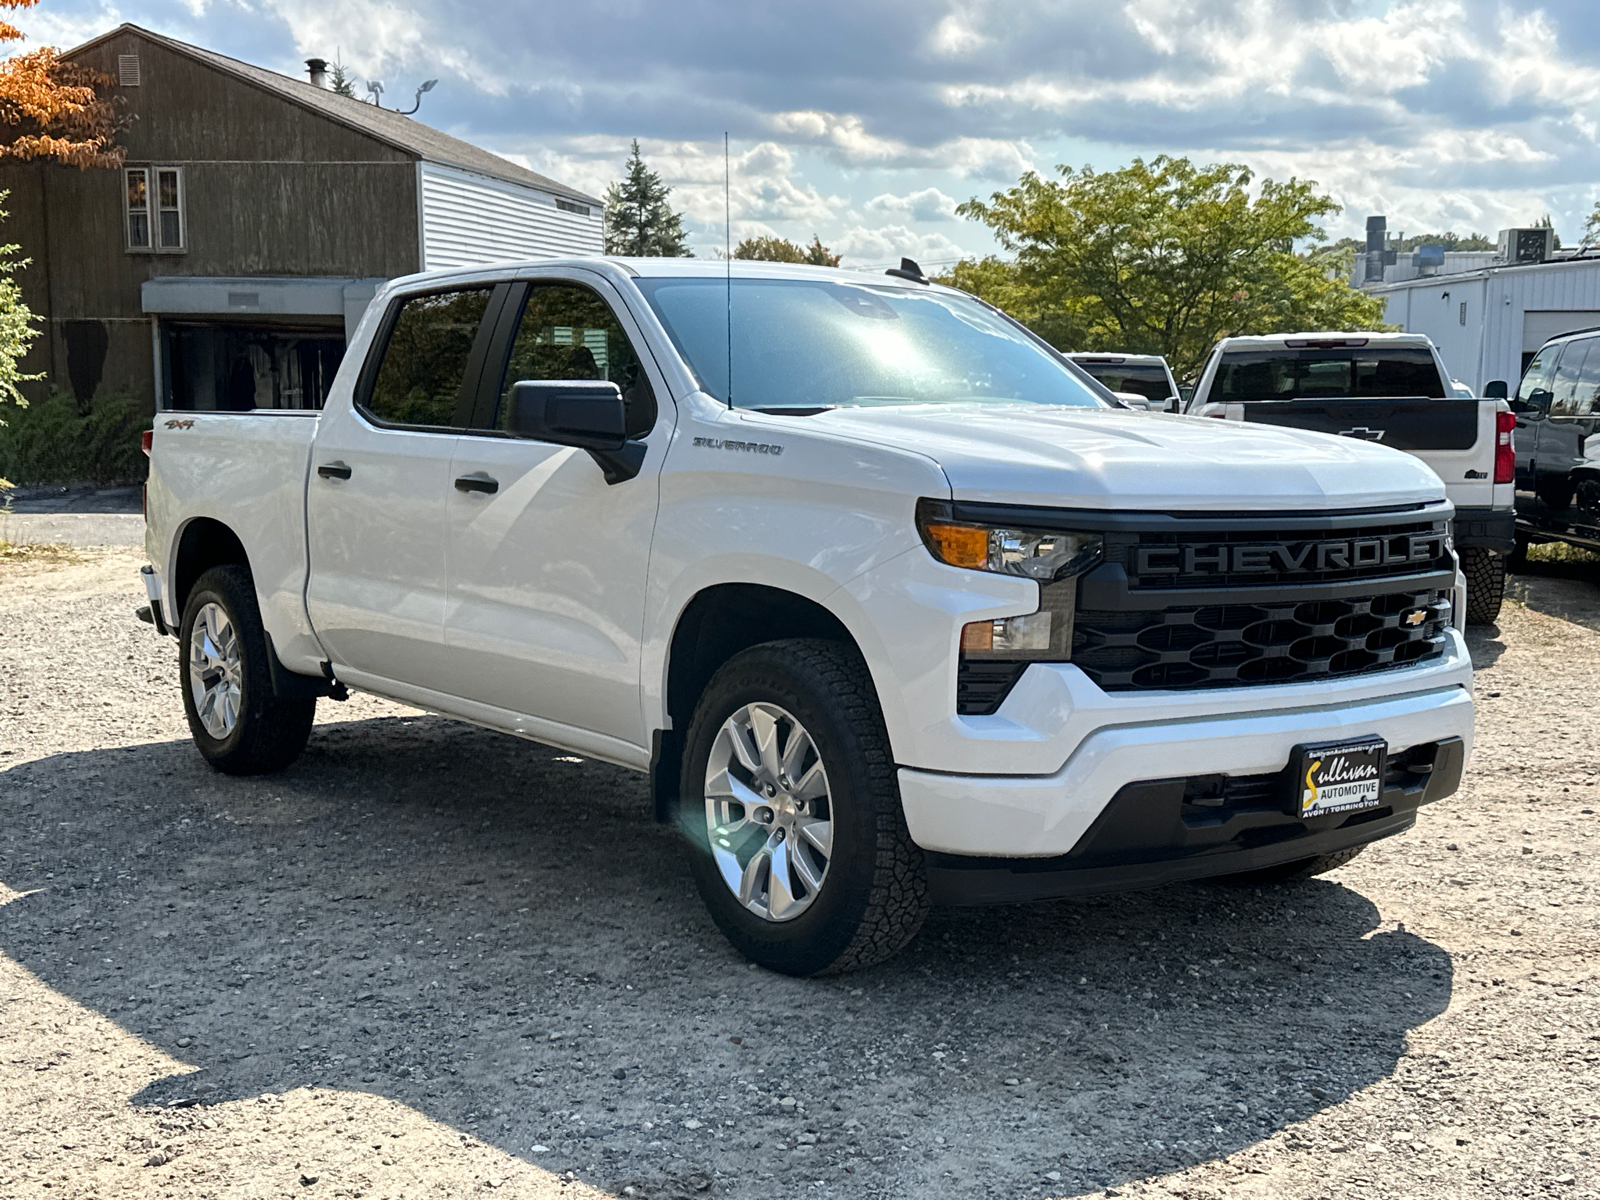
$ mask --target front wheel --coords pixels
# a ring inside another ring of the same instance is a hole
[[[1468,547],[1459,551],[1461,566],[1467,586],[1466,623],[1470,625],[1489,625],[1495,622],[1501,610],[1505,586],[1505,560],[1500,556],[1482,547]]]
[[[249,569],[240,565],[226,565],[206,571],[196,582],[187,599],[179,632],[182,690],[185,713],[197,748],[214,768],[226,774],[249,775],[273,772],[289,765],[305,747],[314,720],[316,699],[281,699],[273,690],[268,646]]]
[[[864,968],[896,955],[919,930],[929,906],[923,854],[910,839],[900,802],[894,765],[876,695],[864,663],[850,648],[824,641],[794,640],[764,644],[735,656],[716,673],[698,704],[688,734],[680,792],[680,824],[689,841],[691,869],[713,920],[738,950],[751,960],[776,971],[802,976]]]

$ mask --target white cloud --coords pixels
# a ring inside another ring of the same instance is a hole
[[[956,200],[934,186],[902,196],[886,193],[876,196],[865,205],[866,211],[924,222],[952,220],[955,216]]]
[[[915,232],[904,225],[893,225],[871,228],[856,224],[837,234],[829,243],[832,249],[843,254],[842,266],[863,266],[871,264],[895,264],[901,256],[913,258],[926,269],[947,265],[965,256],[967,252],[944,234],[923,234]]]

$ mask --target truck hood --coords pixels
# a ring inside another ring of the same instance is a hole
[[[1101,509],[1269,511],[1374,507],[1442,500],[1446,490],[1437,476],[1415,456],[1360,440],[1262,425],[1120,410],[1059,408],[1032,405],[940,404],[830,410],[805,419],[817,428],[858,440],[911,451],[934,459],[948,476],[954,499]]]

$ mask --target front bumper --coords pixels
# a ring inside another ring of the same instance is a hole
[[[1453,540],[1457,549],[1479,547],[1489,549],[1501,555],[1510,555],[1515,547],[1516,511],[1512,508],[1463,507],[1456,510],[1453,520]]]
[[[926,851],[966,856],[1049,858],[1070,854],[1118,794],[1130,784],[1207,775],[1238,777],[1269,775],[1285,769],[1295,745],[1373,735],[1384,737],[1392,754],[1454,738],[1461,739],[1463,766],[1470,755],[1473,733],[1470,663],[1455,631],[1450,658],[1466,667],[1448,683],[1436,669],[1417,672],[1433,677],[1416,689],[1357,698],[1327,688],[1317,697],[1296,686],[1249,688],[1250,709],[1239,703],[1245,689],[1228,689],[1237,708],[1230,713],[1179,712],[1182,701],[1169,692],[1167,709],[1146,719],[1104,724],[1083,736],[1058,770],[1040,775],[973,775],[900,768],[898,781],[911,838]]]
[[[936,903],[962,905],[1009,903],[1143,888],[1183,880],[1250,871],[1342,851],[1405,831],[1414,823],[1416,808],[1449,795],[1459,785],[1467,750],[1461,738],[1451,738],[1413,748],[1391,759],[1379,807],[1303,820],[1292,812],[1293,782],[1280,773],[1253,777],[1183,777],[1124,785],[1070,854],[1052,858],[997,859],[934,853],[928,856],[931,895]]]

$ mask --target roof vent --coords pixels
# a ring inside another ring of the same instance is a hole
[[[119,85],[123,87],[138,87],[141,83],[140,60],[138,54],[124,54],[118,56]]]
[[[327,62],[319,57],[305,60],[310,83],[315,87],[322,89],[328,89]]]

